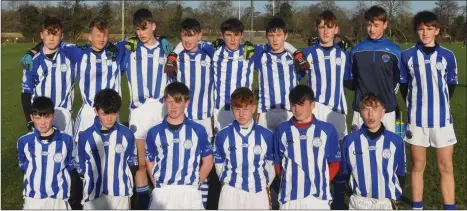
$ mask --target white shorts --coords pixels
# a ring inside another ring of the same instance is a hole
[[[244,190],[232,187],[229,185],[223,185],[221,191],[219,200],[218,209],[269,209],[269,199],[267,189],[257,193],[244,191]]]
[[[349,203],[349,210],[369,210],[367,209],[376,210],[393,210],[392,205],[390,199],[376,199],[358,196],[354,194],[350,196]]]
[[[396,118],[395,111],[389,113],[385,113],[381,121],[384,125],[386,129],[394,133],[396,133]],[[352,124],[352,132],[361,128],[359,127],[364,124],[363,120],[359,112],[354,111],[353,115]]]
[[[339,140],[343,140],[344,137],[348,134],[347,129],[346,115],[342,113],[334,111],[329,107],[323,104],[316,102],[315,103],[315,107],[313,111],[313,113],[318,120],[326,122],[332,124],[336,129],[338,134]]]
[[[198,120],[192,120],[195,122],[202,125],[205,129],[209,138],[212,138],[213,136],[213,125],[212,118],[206,118],[208,119]]]
[[[308,197],[301,199],[294,200],[286,202],[285,204],[281,204],[280,208],[281,210],[286,209],[310,209],[329,210],[330,208],[330,201],[328,200],[322,200],[317,198],[312,195],[309,195]]]
[[[149,210],[155,210],[178,209],[195,209],[199,210],[204,209],[202,201],[202,197],[201,192],[198,188],[198,186],[186,185],[166,185],[159,188],[154,188],[152,192],[151,197],[149,204]]]
[[[27,197],[24,198],[23,208],[24,210],[31,209],[37,210],[41,209],[52,210],[71,210],[71,208],[69,204],[66,200],[49,198],[39,199]]]
[[[149,130],[164,119],[166,113],[164,104],[162,104],[159,100],[148,98],[145,103],[136,108],[130,110],[129,125],[134,134],[136,139],[145,139]]]
[[[271,109],[266,112],[257,114],[259,115],[258,124],[274,132],[277,126],[281,123],[285,121],[287,121],[293,116],[292,112],[283,109],[277,108],[275,109]]]
[[[419,146],[428,147],[441,148],[452,145],[456,144],[457,142],[453,126],[453,124],[449,124],[444,127],[439,128],[435,128],[419,127],[415,125],[407,124],[406,129],[405,137],[405,141],[410,144]]]
[[[116,196],[102,195],[97,198],[91,201],[85,202],[83,206],[84,211],[85,210],[112,210],[121,209],[119,210],[126,209],[126,210],[130,209],[130,204],[131,204],[129,196]]]
[[[67,134],[73,137],[73,123],[72,116],[71,112],[67,109],[59,107],[55,107],[55,119],[53,123],[54,126],[57,127],[58,130]]]
[[[94,124],[94,120],[96,116],[95,112],[94,111],[94,107],[91,106],[87,104],[83,104],[79,112],[78,113],[74,126],[75,126],[74,136],[74,140],[77,144],[79,137],[79,135]]]
[[[219,131],[231,124],[235,119],[233,114],[231,110],[226,110],[214,109],[214,120],[215,126],[217,129]]]

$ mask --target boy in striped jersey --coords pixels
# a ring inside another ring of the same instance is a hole
[[[95,115],[94,124],[83,132],[79,137],[78,146],[78,156],[81,169],[81,174],[84,178],[83,197],[84,209],[130,209],[130,198],[132,194],[133,186],[133,180],[129,165],[131,165],[130,161],[135,154],[135,139],[131,130],[123,125],[117,122],[121,104],[121,97],[114,89],[103,89],[97,93],[94,99]]]
[[[293,116],[290,120],[282,123],[276,128],[274,135],[274,143],[275,163],[280,165],[281,169],[277,169],[279,175],[282,175],[281,180],[279,200],[281,204],[280,209],[331,209],[329,204],[332,199],[330,191],[330,183],[339,170],[339,164],[341,157],[338,145],[338,135],[335,128],[329,123],[323,122],[317,119],[311,112],[315,106],[313,90],[306,85],[299,85],[290,90],[289,99]]]
[[[405,166],[405,147],[402,138],[398,135],[386,129],[381,120],[385,114],[385,108],[381,98],[372,93],[369,93],[363,96],[359,104],[361,109],[360,113],[364,123],[359,129],[346,136],[342,148],[342,172],[346,177],[350,177],[349,183],[354,195],[350,196],[349,209],[370,209],[374,210],[383,209],[397,209],[397,202],[400,198],[404,184],[404,179],[406,171]]]
[[[235,120],[228,126],[220,131],[216,136],[214,145],[215,163],[216,171],[220,179],[219,180],[223,185],[219,202],[219,209],[269,209],[269,203],[268,188],[274,178],[275,174],[273,163],[273,149],[272,141],[273,134],[267,129],[257,124],[253,119],[253,114],[256,109],[256,104],[253,92],[249,89],[245,87],[239,87],[231,95],[232,110]]]
[[[30,131],[33,127],[32,121],[30,117],[32,100],[40,96],[50,97],[55,106],[56,116],[54,123],[58,130],[66,133],[71,136],[73,135],[73,125],[71,112],[74,96],[74,82],[76,73],[74,61],[67,55],[63,47],[60,45],[63,38],[63,28],[60,20],[55,17],[46,17],[44,22],[41,27],[40,35],[44,45],[39,50],[40,52],[32,58],[31,72],[26,68],[23,69],[22,85],[22,92],[21,96],[23,109],[27,122],[27,126]]]
[[[155,188],[152,193],[150,202],[149,209],[203,209],[202,196],[199,190],[199,184],[203,183],[206,179],[213,166],[212,148],[205,128],[201,125],[190,119],[185,116],[185,110],[189,107],[190,101],[190,91],[186,85],[180,82],[173,82],[166,87],[164,93],[164,103],[167,110],[167,115],[163,121],[149,130],[146,141],[146,163],[148,171]]]
[[[341,48],[338,44],[334,42],[335,35],[338,31],[337,19],[331,11],[327,10],[319,15],[316,20],[316,24],[319,35],[319,42],[303,50],[303,54],[311,65],[311,69],[308,72],[308,84],[313,90],[315,94],[315,107],[313,111],[314,116],[321,120],[332,124],[336,129],[338,133],[338,138],[341,145],[343,139],[347,134],[347,126],[346,122],[347,106],[344,90],[344,86],[349,87],[352,83],[350,69],[350,58],[348,52]],[[339,176],[334,179],[333,192],[334,192],[333,209],[344,209],[345,187],[345,181],[343,177]]]
[[[419,41],[415,46],[404,51],[402,55],[401,82],[401,92],[408,108],[407,117],[406,142],[410,144],[412,161],[411,176],[412,200],[414,209],[423,209],[423,177],[426,164],[426,148],[430,146],[437,148],[437,162],[440,173],[440,183],[445,209],[456,209],[455,198],[455,187],[452,157],[455,143],[457,142],[453,125],[453,119],[450,110],[450,102],[456,85],[458,81],[456,58],[453,52],[439,45],[435,40],[439,32],[439,23],[438,18],[433,12],[423,11],[414,15],[413,26],[419,37]]]
[[[72,137],[60,131],[52,124],[56,116],[53,103],[51,99],[46,97],[37,97],[32,104],[30,116],[34,126],[33,130],[19,139],[17,145],[19,165],[24,175],[23,184],[23,194],[24,200],[23,205],[23,209],[70,209],[68,203],[70,183],[71,183],[69,171],[73,169],[72,158],[72,154],[73,144]]]

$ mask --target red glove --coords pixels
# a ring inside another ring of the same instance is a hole
[[[301,51],[297,50],[294,54],[293,57],[294,55],[295,68],[299,71],[306,71],[310,69],[310,65],[306,59],[304,57],[303,53]]]
[[[172,52],[172,54],[171,52],[167,58],[167,61],[164,67],[164,73],[167,74],[168,77],[174,77],[176,74],[178,70],[177,65],[177,59],[178,55],[176,53]]]

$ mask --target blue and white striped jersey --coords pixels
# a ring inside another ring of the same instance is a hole
[[[408,83],[407,107],[408,109],[408,123],[421,127],[426,127],[430,128],[439,127],[444,127],[453,122],[449,102],[448,84],[458,84],[457,64],[455,56],[453,52],[437,44],[435,52],[427,56],[422,50],[423,46],[420,42],[415,46],[404,51],[402,55],[401,79],[401,83]]]
[[[121,69],[126,70],[130,94],[130,108],[136,108],[145,102],[149,98],[159,99],[163,97],[163,93],[166,86],[170,80],[164,72],[163,68],[167,60],[165,53],[159,41],[156,44],[153,48],[148,48],[139,40],[137,46],[135,53],[128,50],[126,50],[124,46],[126,41],[122,41],[116,44],[120,52],[125,52]]]
[[[281,53],[274,53],[270,52],[269,48],[265,48],[265,50],[261,52],[256,56],[255,52],[255,69],[259,71],[259,98],[258,113],[266,112],[270,109],[279,108],[290,110],[290,104],[288,98],[290,90],[297,85],[302,76],[302,73],[297,73],[294,69],[294,61],[292,55],[285,51]],[[255,48],[259,48],[256,45]]]
[[[97,116],[93,125],[82,133],[79,138],[78,145],[78,152],[79,164],[81,169],[81,173],[84,177],[83,192],[83,199],[85,202],[93,200],[104,194],[111,196],[131,196],[133,192],[133,180],[129,165],[130,161],[136,154],[136,145],[134,136],[130,129],[117,122],[114,127],[106,135],[101,132],[102,126]]]
[[[329,107],[334,111],[346,114],[347,112],[347,105],[345,97],[343,82],[345,80],[351,80],[351,73],[350,58],[348,52],[343,50],[336,44],[329,50],[322,48],[319,43],[307,48],[302,51],[305,57],[310,64],[311,69],[308,72],[308,84],[313,90],[315,94],[314,100]]]
[[[405,147],[402,138],[396,134],[389,131],[385,130],[382,135],[375,140],[370,139],[366,133],[367,128],[363,124],[360,129],[350,134],[344,138],[342,149],[342,171],[344,175],[350,175],[349,182],[354,194],[364,197],[379,199],[385,198],[398,200],[402,194],[402,190],[399,184],[397,176],[405,176]]]
[[[214,71],[215,109],[230,110],[230,96],[236,88],[245,87],[252,89],[254,65],[254,59],[246,59],[243,45],[240,45],[238,49],[234,51],[229,50],[227,47],[223,46],[216,50],[214,54],[212,63]]]
[[[212,62],[212,53],[208,53],[204,50],[199,49],[194,52],[183,51],[179,54],[177,63],[179,71],[176,76],[178,81],[183,83],[190,89],[190,103],[185,112],[189,119],[201,120],[212,117],[214,105],[214,75],[211,62]]]
[[[322,200],[331,200],[332,196],[330,192],[330,183],[328,163],[341,161],[341,154],[339,150],[338,137],[336,129],[330,124],[314,118],[309,126],[304,129],[297,127],[293,118],[289,119],[291,120],[282,123],[278,126],[274,134],[275,164],[281,164],[281,183],[279,197],[280,202],[283,204],[289,201],[305,198],[310,195]]]
[[[17,145],[19,165],[24,175],[23,184],[23,196],[25,197],[41,199],[46,198],[60,199],[67,200],[69,197],[71,182],[69,171],[73,169],[72,158],[73,142],[71,136],[61,132],[56,127],[52,140],[49,142],[40,140],[40,133],[36,130],[25,135],[19,138]]]
[[[68,56],[65,49],[61,46],[59,46],[57,51],[52,59],[49,59],[44,53],[42,47],[39,53],[34,56],[33,61],[33,66],[31,71],[23,70],[22,85],[22,93],[28,93],[32,95],[31,101],[38,97],[42,96],[49,97],[53,102],[55,106],[67,109],[71,112],[74,96],[74,86],[73,84],[75,80],[76,72],[75,62]]]
[[[156,181],[155,187],[161,187],[161,185],[199,185],[199,171],[201,158],[212,155],[212,148],[206,131],[203,126],[185,117],[183,124],[175,131],[170,129],[166,118],[160,123],[149,130],[146,140],[146,159],[150,162],[154,162],[154,166],[151,170],[152,174]]]
[[[251,130],[247,135],[242,135],[240,126],[237,121],[235,121],[227,127],[221,130],[216,136],[214,147],[215,163],[221,163],[224,167],[219,179],[221,183],[249,192],[258,192],[266,190],[269,183],[268,173],[265,167],[266,165],[266,160],[273,161],[273,136],[272,132],[254,122]]]

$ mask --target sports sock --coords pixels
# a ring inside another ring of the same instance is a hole
[[[446,210],[456,210],[456,204],[443,204],[443,209]]]
[[[149,187],[147,184],[146,186],[138,187],[136,187],[136,192],[139,208],[137,209],[141,209],[144,210],[148,209],[150,195],[149,192]]]
[[[423,201],[420,201],[416,202],[412,202],[412,209],[415,210],[423,210]]]

